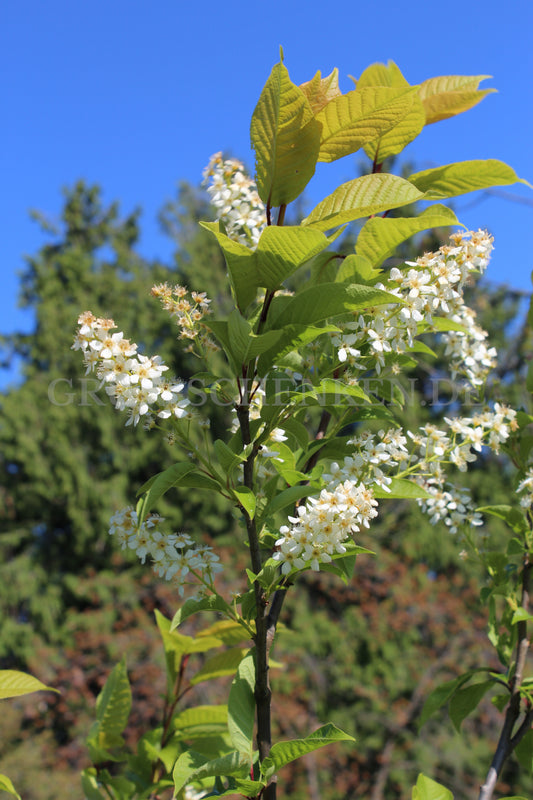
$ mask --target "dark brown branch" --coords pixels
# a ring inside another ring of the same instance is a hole
[[[517,623],[518,639],[516,653],[515,671],[510,683],[511,697],[506,712],[502,729],[493,759],[484,783],[481,787],[478,800],[491,800],[499,776],[505,762],[523,737],[530,728],[533,717],[533,711],[529,708],[520,726],[513,736],[513,731],[521,714],[521,697],[520,690],[530,643],[528,639],[527,621],[523,620]],[[526,555],[522,576],[522,592],[521,603],[524,610],[529,611],[529,602],[531,571],[531,565]]]

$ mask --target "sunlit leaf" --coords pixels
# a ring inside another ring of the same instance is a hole
[[[357,239],[356,251],[358,255],[365,257],[373,266],[378,266],[395,252],[396,248],[403,242],[415,234],[425,230],[446,226],[460,225],[454,212],[445,206],[441,205],[435,205],[427,208],[417,216],[405,218],[393,217],[375,217],[367,221],[362,228]]]
[[[259,194],[264,203],[274,207],[287,204],[299,196],[314,173],[320,144],[320,126],[315,119],[311,106],[304,91],[291,82],[287,68],[281,63],[274,67],[264,87],[252,116],[251,127],[251,139],[256,157],[257,186]]]
[[[408,181],[394,175],[382,173],[362,176],[343,184],[314,208],[302,224],[311,225],[320,230],[327,230],[345,223],[391,209],[410,204],[424,198],[423,191],[415,186],[412,178]]]
[[[426,80],[419,86],[419,94],[422,100],[426,116],[426,125],[454,116],[471,108],[478,103],[488,94],[496,91],[495,89],[477,90],[480,82],[493,76],[485,75],[479,76],[442,76]]]
[[[518,178],[513,169],[503,162],[496,160],[474,160],[454,163],[412,174],[408,179],[420,192],[424,193],[424,199],[429,200],[442,199],[457,196],[474,191],[519,182],[528,184],[525,180]]]
[[[336,97],[341,95],[338,84],[338,68],[334,68],[332,72],[329,76],[322,78],[320,70],[316,73],[312,80],[300,85],[300,89],[303,91],[307,98],[314,114],[316,114],[329,102]]]
[[[342,741],[355,741],[354,737],[342,731],[330,722],[315,731],[305,738],[275,743],[272,747],[269,756],[261,763],[261,774],[267,778],[285,765],[308,753],[312,752],[324,746]]]
[[[412,791],[412,800],[453,800],[453,795],[448,789],[422,774],[419,774],[416,785]]]
[[[316,116],[317,122],[322,126],[319,161],[328,163],[355,152],[365,145],[374,141],[394,127],[406,114],[412,106],[416,88],[367,87],[360,90],[353,90],[330,101]]]
[[[14,670],[0,670],[0,699],[20,696],[43,690],[58,692],[57,689],[47,686],[33,676],[26,673]]]

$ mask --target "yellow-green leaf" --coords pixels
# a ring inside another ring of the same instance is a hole
[[[491,159],[489,160],[476,160],[454,163],[412,174],[408,180],[420,191],[424,193],[424,199],[430,200],[447,198],[494,186],[508,185],[517,182],[521,182],[530,185],[527,181],[519,178],[511,167],[500,161]]]
[[[354,90],[331,100],[315,117],[322,127],[320,149],[318,160],[324,162],[331,162],[355,152],[365,145],[375,140],[391,129],[406,115],[413,103],[412,96],[418,89],[409,87],[394,88],[388,87],[369,87],[359,90]]]
[[[220,228],[220,222],[200,222],[200,225],[212,233],[216,238],[223,252],[237,306],[243,311],[256,297],[258,285],[257,281],[255,252],[240,242],[230,239]]]
[[[419,135],[425,125],[426,117],[423,105],[419,97],[414,94],[412,105],[404,117],[389,131],[382,136],[377,140],[365,146],[364,150],[367,156],[374,161],[381,164],[385,159],[390,157],[399,153],[412,141]]]
[[[341,185],[313,209],[307,218],[302,223],[323,230],[327,230],[345,223],[387,210],[410,204],[423,198],[423,193],[411,182],[394,175],[383,173],[360,177]]]
[[[375,63],[366,68],[357,81],[354,80],[358,89],[371,86],[408,87],[409,83],[404,77],[399,68],[391,59],[387,64],[379,63]]]
[[[328,76],[322,79],[320,69],[315,75],[312,80],[301,84],[300,87],[306,96],[314,114],[316,114],[328,103],[333,99],[341,94],[338,84],[338,69],[334,68],[333,72]]]
[[[0,790],[4,791],[10,794],[15,796],[19,800],[21,800],[21,797],[15,789],[11,781],[7,776],[0,774]]]
[[[479,76],[442,76],[426,80],[420,86],[419,91],[426,115],[426,125],[445,119],[450,118],[471,108],[478,103],[488,94],[497,91],[494,89],[478,90],[479,82],[493,76],[481,75]]]
[[[299,226],[270,226],[263,231],[256,250],[257,268],[257,278],[259,285],[271,290],[279,287],[282,282],[313,256],[325,249],[329,243],[324,234],[316,230],[308,229],[303,229]]]
[[[302,89],[291,82],[287,69],[280,63],[274,67],[264,87],[252,116],[251,127],[251,140],[256,156],[257,188],[262,201],[272,207],[287,204],[299,196],[315,172],[320,140],[320,129],[306,96]]]
[[[58,690],[45,685],[35,677],[26,673],[14,670],[0,670],[0,699],[2,699],[24,695],[38,691],[44,690],[58,692]]]
[[[376,217],[368,220],[360,231],[357,241],[356,249],[357,255],[365,257],[374,267],[379,265],[394,253],[398,245],[415,234],[421,231],[444,226],[460,225],[452,210],[442,205],[436,205],[426,208],[418,217],[399,218],[387,217],[389,218]]]

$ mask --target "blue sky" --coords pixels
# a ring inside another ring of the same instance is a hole
[[[30,208],[37,208],[53,219],[61,209],[61,189],[81,178],[102,185],[105,201],[119,200],[124,213],[143,207],[141,252],[148,257],[168,258],[172,247],[159,231],[156,215],[163,202],[174,195],[177,182],[183,179],[197,183],[212,152],[227,150],[253,165],[249,139],[249,118],[282,44],[289,73],[296,84],[310,79],[319,68],[325,76],[337,65],[343,92],[353,87],[348,75],[358,76],[368,64],[393,58],[411,84],[433,76],[453,74],[493,75],[481,85],[498,89],[470,112],[427,128],[405,152],[418,168],[475,158],[496,158],[508,162],[520,176],[533,183],[533,149],[532,145],[533,3],[529,0],[431,3],[427,0],[356,3],[338,0],[334,3],[271,0],[267,3],[166,0],[21,0],[3,4],[0,19],[3,124],[1,216],[4,225],[0,303],[0,333],[31,329],[32,316],[17,309],[18,273],[25,255],[33,254],[45,240],[27,214]],[[466,195],[456,201],[457,216],[470,228],[487,227],[495,236],[495,250],[488,277],[529,291],[533,262],[533,190],[520,184],[487,196]],[[359,155],[320,167],[306,192],[313,205],[340,182],[356,176]]]

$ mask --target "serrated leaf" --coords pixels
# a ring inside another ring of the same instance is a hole
[[[426,116],[422,102],[416,93],[413,97],[411,106],[407,112],[396,124],[392,129],[364,147],[365,154],[376,164],[382,164],[386,159],[398,154],[421,133],[426,121]]]
[[[281,335],[275,346],[261,355],[257,363],[257,375],[261,377],[265,376],[274,364],[281,366],[281,361],[287,354],[300,348],[304,345],[329,332],[339,332],[339,328],[333,325],[325,325],[317,326],[298,324],[285,324],[281,330]]]
[[[512,184],[516,182],[527,183],[527,181],[519,178],[511,167],[501,161],[491,159],[487,160],[476,160],[454,163],[412,174],[408,180],[423,193],[425,200],[438,200],[492,187]]]
[[[354,737],[344,732],[329,722],[315,731],[305,738],[275,743],[272,747],[269,756],[262,761],[261,772],[266,779],[282,767],[289,763],[306,754],[314,751],[324,746],[342,741],[355,741]]]
[[[450,717],[457,731],[460,732],[461,725],[464,720],[471,712],[475,710],[485,695],[494,685],[494,680],[488,680],[478,683],[472,684],[464,688],[459,688],[453,695],[450,700],[449,711]]]
[[[97,722],[89,737],[94,741],[96,748],[106,750],[123,745],[122,732],[126,726],[131,709],[132,699],[125,661],[124,659],[113,668],[109,675],[103,688],[96,700],[96,711]]]
[[[316,120],[322,127],[318,161],[329,163],[347,155],[354,153],[366,144],[372,142],[392,129],[406,114],[412,105],[417,89],[409,87],[368,87],[354,90],[333,99],[316,115]]]
[[[226,263],[236,303],[239,309],[244,310],[256,297],[258,287],[255,252],[241,243],[231,239],[220,229],[220,222],[200,222],[201,226],[212,233],[216,238],[222,250]]]
[[[362,176],[343,184],[314,208],[302,224],[311,225],[320,230],[327,230],[351,221],[384,211],[410,204],[424,198],[423,192],[417,188],[412,180],[408,181],[391,174],[382,173]]]
[[[241,660],[237,673],[232,683],[228,703],[228,729],[233,746],[242,754],[251,761],[253,750],[253,737],[255,714],[255,699],[254,695],[255,685],[255,671],[254,652],[252,651]]]
[[[0,670],[0,699],[3,699],[25,695],[38,691],[52,691],[59,693],[57,689],[47,686],[33,676],[23,672],[14,670]]]
[[[286,67],[280,63],[274,67],[264,87],[252,116],[251,127],[251,141],[256,157],[256,177],[258,192],[264,203],[272,207],[286,205],[299,196],[315,172],[320,140],[320,129],[305,93],[291,81]]]
[[[176,795],[186,784],[209,777],[236,775],[244,779],[250,767],[250,762],[243,753],[235,752],[230,753],[215,759],[209,759],[197,752],[190,750],[181,755],[174,766],[173,777]]]
[[[284,280],[294,273],[301,266],[328,246],[329,240],[324,234],[317,230],[304,228],[300,226],[269,226],[263,231],[259,240],[256,252],[257,266],[257,278],[260,286],[272,290],[278,288]]]
[[[454,226],[460,224],[454,212],[445,206],[441,205],[435,205],[427,208],[416,217],[404,218],[389,218],[375,217],[368,220],[361,229],[357,240],[356,253],[365,258],[374,266],[378,266],[393,254],[398,246],[412,236],[422,231],[445,226]]]
[[[362,285],[374,285],[381,274],[381,270],[374,269],[370,261],[366,258],[354,253],[347,256],[343,259],[335,277],[335,282],[346,283],[352,283]]]
[[[502,504],[497,505],[483,506],[475,510],[481,513],[486,513],[501,519],[517,534],[525,534],[529,529],[528,523],[522,511],[513,506]]]
[[[187,599],[182,607],[175,614],[172,621],[170,631],[174,630],[192,615],[204,610],[217,611],[223,612],[228,616],[232,617],[233,613],[231,608],[220,595],[215,595],[197,600],[192,598]]]
[[[240,648],[232,648],[216,654],[208,659],[200,670],[191,677],[190,682],[193,685],[220,677],[234,674],[245,655],[247,651]]]
[[[21,800],[21,797],[15,789],[11,780],[6,776],[0,773],[0,790],[7,792],[12,795]]]
[[[480,82],[493,76],[485,75],[479,76],[442,76],[426,80],[419,86],[419,95],[422,100],[426,116],[426,124],[431,124],[438,121],[452,117],[473,107],[478,103],[488,94],[496,91],[495,89],[477,90]]]
[[[315,115],[328,103],[336,97],[341,95],[338,83],[338,68],[334,68],[332,72],[329,76],[322,79],[320,69],[311,80],[300,85],[300,89],[304,92]]]
[[[424,775],[420,773],[415,786],[412,791],[412,800],[453,800],[453,795],[448,789]]]

